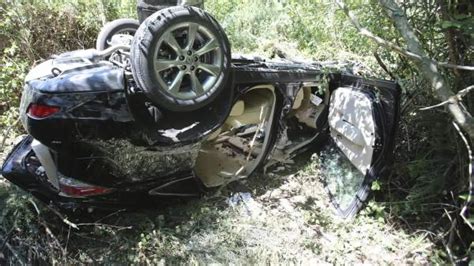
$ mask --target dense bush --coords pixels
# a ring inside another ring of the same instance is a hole
[[[332,1],[309,1],[303,2],[294,0],[282,1],[253,1],[249,0],[239,1],[215,0],[210,2],[205,5],[221,23],[229,36],[234,50],[247,53],[264,52],[268,55],[274,54],[273,49],[289,49],[304,56],[318,60],[335,60],[368,59],[367,66],[374,68],[376,63],[371,56],[376,46],[369,41],[360,37],[345,16]],[[394,35],[389,23],[382,15],[380,9],[375,4],[363,5],[354,5],[358,10],[362,20],[366,20],[368,28],[389,37]]]
[[[53,54],[76,49],[95,48],[95,40],[100,27],[107,21],[120,17],[136,16],[133,1],[83,1],[9,1],[0,3],[0,55],[0,128],[4,129],[15,120],[18,105],[25,75],[31,66]]]
[[[430,230],[436,241],[443,243],[443,235],[452,225],[450,219],[458,212],[467,192],[467,161],[466,150],[450,124],[450,119],[442,109],[420,112],[418,108],[436,103],[430,92],[429,85],[420,76],[413,64],[394,53],[378,47],[358,34],[344,15],[332,1],[268,0],[208,0],[205,6],[224,27],[231,41],[233,52],[256,53],[271,56],[305,57],[320,60],[349,60],[362,62],[366,73],[375,76],[396,79],[402,87],[403,93],[400,127],[392,174],[381,181],[382,193],[376,193],[377,204],[385,210],[384,215],[397,221],[401,221],[414,231],[418,229]],[[0,129],[5,138],[5,130],[16,120],[23,79],[31,66],[54,53],[70,50],[94,47],[95,39],[100,28],[105,22],[120,17],[135,17],[135,1],[89,1],[85,0],[27,1],[8,1],[0,3]],[[447,61],[458,64],[473,65],[473,17],[469,10],[469,1],[459,0],[449,4],[442,1],[401,1],[425,48],[431,56],[442,62]],[[375,0],[362,5],[356,0],[349,6],[357,15],[364,26],[385,39],[403,46],[403,42]],[[456,92],[474,83],[473,73],[460,71],[442,70]],[[458,225],[454,231],[462,233],[452,236],[459,248],[452,251],[461,255],[469,248],[469,238],[473,234]],[[465,100],[466,108],[473,109],[473,96]],[[381,69],[381,61],[386,70]]]
[[[430,84],[423,79],[415,66],[408,60],[384,48],[377,47],[374,43],[358,34],[345,15],[332,1],[284,1],[234,1],[216,0],[207,5],[226,28],[235,50],[258,51],[269,56],[275,55],[275,49],[320,60],[356,60],[362,62],[369,75],[396,79],[403,89],[400,127],[398,135],[392,174],[381,181],[383,192],[376,194],[377,199],[389,215],[407,220],[411,228],[431,228],[441,244],[441,236],[453,225],[444,212],[457,213],[468,193],[468,158],[465,146],[452,125],[450,116],[441,109],[422,112],[420,108],[437,103],[431,92]],[[470,43],[474,22],[467,9],[468,1],[459,1],[452,4],[421,1],[402,1],[402,5],[428,54],[440,62],[451,62],[457,64],[472,65],[473,47]],[[350,1],[346,1],[364,26],[370,31],[384,39],[403,46],[404,43],[376,1],[365,4]],[[471,72],[445,69],[440,69],[455,92],[474,83],[474,77]],[[454,236],[463,248],[456,250],[461,254],[467,249],[472,235],[463,221],[459,221],[461,231],[467,234],[465,240]],[[472,112],[474,97],[466,97],[464,103]]]

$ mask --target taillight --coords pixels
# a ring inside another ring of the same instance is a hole
[[[28,109],[28,114],[33,117],[36,118],[45,118],[50,116],[58,112],[59,112],[60,108],[58,107],[45,105],[37,104],[31,104]]]
[[[112,189],[99,186],[93,185],[70,178],[62,176],[59,180],[59,184],[60,190],[63,194],[67,196],[76,198],[83,197],[100,195],[105,194],[112,192]]]

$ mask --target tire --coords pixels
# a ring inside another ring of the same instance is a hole
[[[171,111],[180,112],[190,111],[198,109],[209,103],[224,90],[230,71],[231,51],[228,39],[224,31],[215,19],[201,9],[187,6],[178,6],[160,10],[149,17],[141,24],[134,37],[131,48],[131,65],[133,76],[138,85],[149,99],[157,106]]]
[[[134,19],[117,19],[106,24],[101,30],[97,38],[96,45],[96,49],[100,51],[107,49],[110,46],[109,43],[112,37],[117,34],[127,34],[133,36],[139,27],[139,22]]]
[[[147,18],[154,13],[162,9],[163,9],[178,5],[178,0],[137,0],[137,10],[138,18],[141,24],[146,18]]]

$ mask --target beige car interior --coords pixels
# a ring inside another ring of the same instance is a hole
[[[276,100],[275,89],[272,85],[259,85],[248,90],[234,105],[228,118],[222,126],[211,134],[203,144],[196,160],[194,170],[197,175],[207,187],[215,187],[237,179],[246,177],[253,171],[260,161],[263,155],[263,149],[267,145],[269,135],[268,133],[272,126]],[[319,131],[315,122],[329,104],[329,118],[330,134],[338,146],[356,167],[363,173],[369,169],[373,154],[373,147],[375,140],[375,122],[373,121],[371,100],[361,92],[352,89],[348,87],[342,87],[335,90],[330,98],[327,90],[317,94],[319,87],[311,86],[304,86],[298,90],[288,117],[295,117],[299,123],[309,128],[314,128],[314,134],[299,143],[293,143],[289,140],[285,140],[289,145],[277,146],[273,152],[272,157],[289,157],[293,151],[313,140]]]
[[[228,118],[221,128],[212,133],[203,144],[197,158],[194,170],[207,187],[213,187],[221,185],[232,180],[248,176],[257,166],[263,155],[263,149],[269,140],[270,134],[266,134],[272,127],[276,99],[273,85],[259,85],[248,90],[234,105]]]
[[[369,170],[371,164],[374,151],[375,137],[375,123],[373,115],[373,108],[371,99],[363,93],[348,87],[340,87],[333,92],[331,98],[331,102],[329,110],[329,123],[331,136],[339,147],[356,168],[364,174]]]

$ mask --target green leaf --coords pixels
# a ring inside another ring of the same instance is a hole
[[[453,17],[458,20],[462,20],[471,18],[471,16],[466,14],[454,14]]]
[[[377,191],[381,190],[381,186],[379,182],[378,181],[374,181],[371,186],[371,190],[373,191]]]
[[[452,28],[461,28],[462,24],[456,21],[447,21],[445,20],[441,22],[441,28],[445,29]]]
[[[469,194],[467,192],[466,194],[462,194],[458,196],[459,198],[465,201],[468,199]]]

